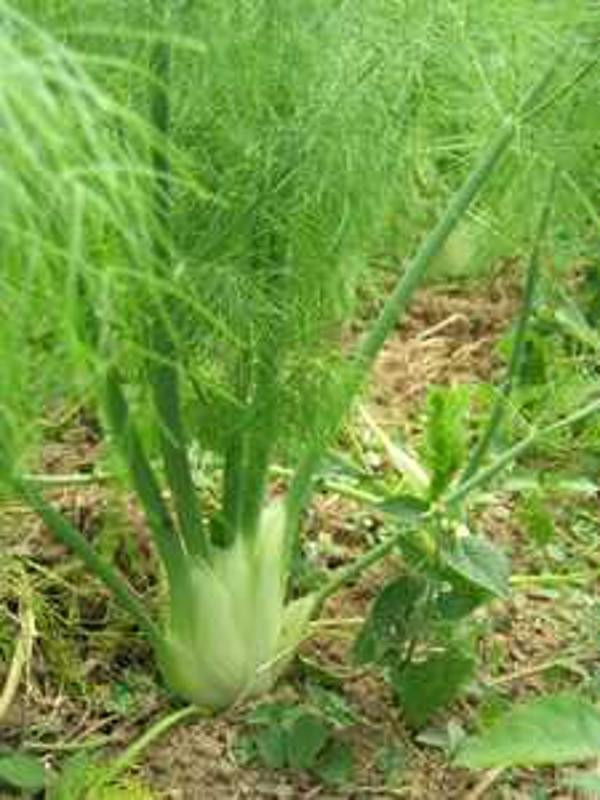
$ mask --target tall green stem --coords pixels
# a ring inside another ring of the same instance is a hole
[[[151,347],[160,359],[149,363],[148,368],[154,401],[161,425],[159,439],[168,483],[173,495],[179,526],[188,554],[208,556],[208,547],[186,447],[187,440],[182,419],[178,369],[175,361],[177,354],[168,325],[163,320],[162,316],[170,311],[156,305],[150,335]],[[153,45],[150,60],[151,73],[156,77],[151,89],[151,120],[161,138],[152,153],[155,175],[154,205],[157,222],[154,249],[158,270],[172,279],[168,274],[172,256],[172,207],[171,168],[168,150],[170,133],[171,104],[170,99],[171,71],[171,46],[168,39],[171,17],[170,2],[165,2],[162,12],[163,36]]]
[[[456,226],[465,215],[469,207],[505,152],[514,137],[516,129],[516,119],[510,118],[504,122],[489,144],[480,160],[458,191],[451,200],[442,218],[427,237],[418,251],[394,290],[385,303],[378,318],[358,346],[356,356],[361,376],[365,375],[369,370],[385,342],[396,326],[425,275],[426,270],[441,249]]]
[[[253,429],[249,431],[246,442],[244,473],[244,494],[242,528],[244,535],[251,539],[256,533],[264,503],[268,482],[269,461],[273,448],[273,432],[276,428],[277,398],[276,399],[277,386],[274,373],[276,366],[270,358],[266,364],[262,364],[256,392],[257,408],[257,420]]]
[[[243,417],[240,423],[236,420],[235,428],[229,433],[225,449],[222,488],[222,509],[225,528],[225,543],[230,543],[243,526],[244,501],[246,477],[245,470],[247,447],[247,437]],[[234,375],[235,395],[240,404],[242,417],[247,411],[248,394],[250,375],[250,370],[244,355],[240,356],[235,366]]]
[[[170,587],[174,590],[180,585],[184,563],[184,554],[179,537],[170,514],[162,498],[161,491],[134,424],[131,419],[128,405],[119,376],[115,369],[110,369],[106,379],[105,408],[113,434],[129,471],[138,497],[142,504],[169,579]]]
[[[522,305],[516,329],[506,377],[491,413],[484,432],[474,450],[460,479],[461,483],[470,479],[478,469],[493,442],[505,412],[507,399],[510,395],[521,364],[527,328],[533,308],[535,292],[539,278],[541,245],[549,222],[556,183],[557,169],[553,168],[548,193],[542,209],[529,261]]]

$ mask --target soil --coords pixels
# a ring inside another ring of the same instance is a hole
[[[202,719],[179,725],[150,746],[136,764],[135,776],[152,790],[152,796],[185,800],[226,800],[230,798],[345,798],[356,800],[395,798],[465,800],[571,796],[558,786],[561,773],[550,770],[472,773],[452,767],[444,751],[422,742],[406,724],[385,683],[378,676],[351,665],[351,635],[368,611],[369,603],[395,566],[392,558],[328,602],[323,617],[332,624],[319,626],[303,647],[302,656],[333,678],[358,718],[342,735],[352,744],[356,771],[352,786],[332,790],[307,773],[270,770],[238,763],[236,740],[245,727],[248,706],[214,719]],[[19,694],[0,724],[0,745],[34,747],[55,764],[76,744],[96,739],[116,755],[170,708],[168,698],[156,686],[150,651],[107,597],[62,548],[53,543],[41,525],[15,505],[6,503],[0,524],[0,540],[5,543],[2,565],[15,559],[25,568],[34,591],[38,634]],[[468,291],[436,287],[421,292],[408,318],[389,341],[377,363],[367,404],[375,420],[386,429],[411,428],[430,386],[496,379],[500,363],[496,346],[513,319],[519,296],[512,281],[498,281]],[[577,685],[594,673],[596,641],[589,625],[596,601],[594,587],[524,583],[509,601],[495,603],[482,614],[479,675],[475,686],[459,701],[435,718],[431,727],[443,731],[450,721],[468,729],[483,706],[507,703],[553,687]],[[154,562],[142,519],[131,503],[115,497],[109,486],[94,484],[52,489],[49,496],[129,574],[137,587],[149,593],[151,603],[155,587],[144,577]],[[320,567],[336,567],[355,556],[378,523],[354,501],[331,492],[318,495],[311,512],[309,535],[315,537]],[[49,473],[90,471],[99,455],[100,440],[89,420],[73,418],[45,453],[43,468]],[[514,556],[514,570],[525,575],[544,569],[532,554],[514,508],[506,504],[492,507],[480,520],[490,535]],[[1,588],[4,610],[0,618],[0,657],[8,659],[12,648],[9,632],[18,629],[19,572],[7,566]],[[116,503],[136,534],[136,547],[124,547],[115,526],[105,526]],[[302,698],[301,674],[293,671],[273,697]],[[381,768],[381,752],[392,745],[400,760],[394,772]],[[568,666],[561,665],[566,655],[573,654]]]

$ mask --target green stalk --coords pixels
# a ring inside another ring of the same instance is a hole
[[[223,516],[226,529],[225,536],[228,543],[232,542],[237,532],[241,530],[243,517],[243,503],[245,480],[244,470],[245,438],[242,434],[235,434],[225,452],[223,474],[222,497],[222,504]]]
[[[105,409],[112,429],[126,461],[137,493],[141,501],[167,572],[170,586],[181,587],[181,575],[183,552],[170,515],[162,499],[159,486],[143,448],[137,432],[130,419],[129,407],[123,391],[120,377],[115,369],[109,369],[105,379]],[[83,341],[92,348],[98,349],[100,345],[100,326],[81,267],[79,254],[82,250],[83,197],[78,192],[70,256],[72,272],[77,282],[77,329]]]
[[[142,504],[169,579],[169,583],[172,589],[180,585],[184,567],[185,556],[179,537],[170,514],[163,500],[158,482],[151,467],[136,429],[130,417],[129,409],[118,374],[114,368],[107,373],[105,408],[110,425],[118,446],[129,469],[136,493]]]
[[[516,134],[519,123],[537,111],[536,105],[547,89],[568,50],[566,45],[557,55],[538,83],[532,87],[520,104],[515,114],[505,120],[491,140],[477,164],[451,200],[442,218],[426,238],[394,290],[384,305],[379,316],[358,347],[357,359],[363,375],[368,371],[383,345],[405,311],[415,291],[420,284],[430,263],[438,254],[452,232],[465,215],[473,201],[494,170]]]
[[[288,566],[300,551],[300,543],[299,539],[301,515],[310,498],[314,483],[314,477],[320,465],[322,454],[318,448],[312,448],[304,457],[292,475],[286,498],[286,543]]]
[[[389,554],[406,534],[406,530],[402,529],[389,537],[363,555],[357,558],[346,567],[339,569],[334,575],[316,594],[313,617],[319,616],[323,605],[327,599],[344,586],[356,579],[366,570]]]
[[[278,370],[277,357],[277,345],[271,342],[271,351],[264,354],[260,360],[254,393],[254,412],[256,420],[247,435],[244,470],[243,507],[242,530],[244,535],[250,539],[255,537],[264,503],[268,483],[269,461],[273,448],[273,432],[277,430],[277,374]],[[269,348],[268,342],[265,351]]]
[[[508,118],[501,126],[499,131],[495,134],[480,160],[450,202],[444,215],[425,240],[392,293],[384,305],[379,316],[357,348],[356,359],[359,365],[361,379],[369,371],[385,342],[399,322],[414,294],[424,278],[427,268],[445,244],[450,234],[465,215],[469,207],[495,168],[514,137],[516,130],[516,122],[514,118]]]
[[[186,438],[181,413],[178,369],[175,363],[176,353],[168,327],[162,320],[162,309],[157,307],[150,338],[152,347],[161,359],[148,363],[148,369],[154,402],[161,424],[159,438],[167,481],[173,496],[179,526],[188,554],[208,557],[208,543],[203,531],[203,523],[186,448]],[[153,44],[150,60],[150,72],[156,79],[152,84],[150,113],[153,125],[160,136],[161,144],[153,149],[152,156],[156,178],[154,204],[155,214],[159,223],[154,245],[156,260],[160,271],[166,274],[171,260],[172,240],[172,207],[171,166],[168,151],[171,112],[170,103],[171,47],[166,35],[170,24],[171,8],[168,2],[164,4],[163,18],[164,36]]]
[[[535,293],[540,273],[540,249],[548,226],[556,184],[557,171],[554,167],[552,174],[546,199],[543,206],[535,236],[528,267],[523,299],[506,376],[487,423],[486,428],[472,454],[459,482],[464,482],[470,479],[478,470],[493,442],[506,409],[506,402],[512,391],[521,364],[528,323],[533,309]]]
[[[154,403],[161,422],[159,438],[168,485],[172,493],[180,531],[188,554],[208,557],[208,544],[200,511],[197,492],[193,482],[190,464],[185,443],[185,436],[180,411],[179,390],[176,366],[168,364],[156,364],[149,368]],[[160,349],[157,342],[154,349]]]
[[[173,727],[186,720],[204,713],[198,706],[188,706],[170,713],[156,722],[138,738],[117,758],[110,765],[88,789],[88,792],[97,791],[113,782],[120,774],[133,767],[141,754],[157,739]]]
[[[256,434],[250,433],[244,473],[244,503],[242,525],[242,530],[245,536],[251,539],[255,536],[258,528],[261,512],[264,506],[268,482],[269,460],[272,450],[272,443],[269,435],[265,432],[257,432]]]
[[[89,571],[101,580],[114,596],[121,606],[138,624],[156,651],[162,650],[165,643],[160,632],[146,612],[144,605],[110,563],[101,558],[91,546],[81,532],[76,529],[62,514],[54,509],[31,484],[16,479],[11,482],[16,492],[23,500],[44,522],[59,541],[77,555]]]
[[[228,443],[225,449],[222,492],[222,508],[225,527],[226,542],[230,543],[238,532],[242,530],[243,522],[245,482],[245,461],[247,442],[243,423],[238,426],[236,422],[236,429],[230,434]],[[246,410],[249,379],[249,370],[245,359],[242,355],[235,366],[235,393],[242,409]]]

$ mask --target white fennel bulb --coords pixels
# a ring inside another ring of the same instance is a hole
[[[215,548],[209,563],[203,560],[195,563],[189,568],[188,608],[173,608],[164,651],[160,658],[165,679],[176,693],[199,705],[212,709],[225,708],[248,697],[267,691],[282,672],[305,633],[314,604],[312,595],[285,604],[286,579],[285,516],[282,502],[276,501],[264,510],[257,535],[252,541],[238,535],[230,548]]]

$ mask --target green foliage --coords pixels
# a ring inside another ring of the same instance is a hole
[[[429,503],[422,499],[408,494],[398,494],[387,498],[377,505],[378,510],[393,517],[399,521],[404,522],[418,521],[421,516],[429,509]]]
[[[538,301],[528,327],[524,357],[519,373],[519,384],[513,396],[514,408],[528,419],[550,419],[586,401],[597,385],[596,359],[598,348],[598,334],[586,317],[590,297],[585,295],[586,275],[592,271],[590,265],[582,267],[582,279],[578,281],[558,281],[550,271],[541,283]],[[500,354],[505,355],[511,344],[511,335],[500,344]]]
[[[439,654],[432,654],[423,661],[417,660],[405,665],[401,665],[392,671],[391,682],[407,720],[412,725],[419,726],[426,722],[433,713],[446,705],[455,698],[463,687],[474,674],[475,664],[474,658],[457,647],[452,647]]]
[[[217,2],[174,6],[166,35],[173,50],[169,95],[170,115],[169,144],[173,162],[172,228],[175,248],[172,264],[154,270],[151,289],[131,273],[121,279],[135,283],[143,307],[171,308],[166,323],[185,371],[184,397],[191,425],[205,445],[223,452],[238,433],[252,429],[280,443],[291,440],[298,446],[323,433],[344,382],[336,328],[352,306],[353,287],[385,222],[386,211],[399,185],[394,168],[404,133],[396,121],[402,112],[403,59],[395,44],[393,20],[385,20],[386,2],[371,0],[359,6],[334,2],[237,3],[233,6]],[[83,20],[75,3],[65,3],[60,18],[34,10],[41,23],[66,33],[71,49],[98,81],[113,103],[127,101],[128,111],[146,116],[152,76],[146,68],[156,36],[164,36],[160,16],[142,7],[114,6],[109,13],[99,4],[92,4]],[[139,316],[133,301],[127,312],[128,325]],[[128,355],[143,367],[143,353]],[[133,373],[138,390],[144,373]],[[114,283],[112,274],[106,281],[108,292]]]
[[[0,783],[12,789],[33,793],[41,791],[44,787],[46,782],[46,771],[43,763],[39,758],[19,753],[11,753],[0,756]]]
[[[596,708],[586,700],[576,695],[551,695],[539,698],[514,708],[494,723],[490,728],[479,735],[466,738],[460,745],[456,758],[457,764],[471,768],[485,768],[546,765],[578,762],[596,758],[600,750],[600,715]]]
[[[392,240],[401,258],[405,256],[419,230],[426,226],[466,169],[466,153],[482,133],[497,125],[526,83],[537,58],[578,17],[582,22],[580,44],[586,37],[591,48],[599,25],[596,5],[582,2],[542,7],[533,0],[511,0],[499,6],[462,0],[444,4],[429,3],[404,7],[405,44],[421,56],[412,69],[409,98],[414,124],[406,157],[404,191],[398,212],[396,236]],[[467,276],[486,271],[499,258],[519,252],[530,237],[532,221],[544,192],[540,164],[557,159],[563,176],[557,195],[558,218],[556,248],[561,264],[568,264],[580,251],[598,218],[592,198],[598,178],[592,131],[597,123],[597,112],[592,103],[593,81],[587,80],[577,87],[571,104],[561,109],[548,109],[540,128],[521,137],[471,217],[460,226],[437,262],[435,276]]]
[[[454,699],[473,675],[475,664],[468,617],[477,608],[494,598],[507,598],[509,590],[509,566],[507,558],[487,537],[470,533],[455,509],[431,508],[423,500],[405,495],[392,495],[376,502],[376,507],[385,512],[399,532],[396,539],[399,548],[412,571],[393,579],[380,590],[354,643],[353,653],[356,663],[377,665],[391,684],[408,722],[421,727],[431,715]],[[438,453],[439,475],[452,475],[459,463],[446,455],[460,449],[448,443],[460,441],[461,463],[466,455],[464,428],[447,410],[454,405],[442,400],[453,395],[440,391],[442,413],[438,417],[438,432],[431,436]]]
[[[460,633],[459,619],[490,596],[487,592],[482,595],[478,584],[469,584],[470,602],[457,613],[458,602],[455,596],[450,599],[444,583],[431,575],[427,578],[423,576],[403,576],[390,582],[380,591],[354,644],[354,657],[358,664],[373,664],[383,669],[383,674],[390,683],[409,725],[422,726],[432,714],[453,700],[473,674],[475,662],[469,643]],[[466,596],[465,581],[462,587],[461,601]]]
[[[566,788],[575,790],[584,797],[597,798],[600,794],[600,778],[595,773],[591,772],[587,773],[583,772],[569,776],[560,783]]]
[[[100,763],[98,759],[81,750],[68,758],[61,764],[60,771],[52,776],[48,781],[46,796],[47,800],[128,800],[152,800],[155,796],[150,789],[137,780],[124,780],[116,782],[110,774],[110,765]]]
[[[82,5],[73,1],[0,3],[0,142],[7,155],[0,165],[0,354],[6,379],[0,384],[0,477],[99,578],[150,638],[170,688],[196,702],[220,707],[270,687],[298,643],[317,604],[315,596],[287,604],[287,571],[300,513],[320,456],[335,434],[364,374],[405,309],[427,267],[443,247],[470,250],[471,229],[479,219],[488,227],[508,204],[516,242],[525,235],[514,179],[527,189],[527,202],[546,173],[545,161],[557,160],[564,184],[571,167],[589,150],[593,17],[584,3],[535,16],[536,26],[519,26],[533,5],[510,2],[511,27],[499,23],[498,11],[488,6],[481,18],[469,12],[469,3],[424,4],[419,9],[386,0]],[[50,405],[90,396],[112,445],[122,455],[166,573],[170,609],[164,631],[154,623],[136,594],[69,521],[21,473],[34,456],[41,418]],[[376,661],[394,636],[393,656],[403,658],[406,678],[421,634],[413,630],[418,618],[426,647],[440,646],[453,659],[456,642],[448,634],[449,621],[488,595],[502,594],[506,573],[502,559],[481,539],[461,541],[434,516],[413,549],[423,589],[390,588],[378,606],[362,647]],[[431,192],[431,229],[352,358],[344,348],[345,323],[351,318],[358,281],[368,274],[369,256],[381,246],[390,214],[405,210],[409,229],[416,223],[409,205]],[[426,507],[397,496],[387,510],[416,520],[429,513],[448,494],[466,455],[468,397],[464,391],[433,389],[427,404],[426,455],[433,475]],[[327,738],[314,714],[283,726],[300,745],[283,751],[267,734],[259,747],[272,761],[314,766],[328,752]],[[269,464],[282,457],[299,466],[275,523],[266,504]],[[218,465],[221,479],[218,509],[205,491],[200,506],[191,446]],[[492,180],[489,194],[467,223],[466,214],[485,182]],[[555,49],[568,30],[570,47],[564,63],[555,58]],[[424,151],[423,180],[415,178],[412,157]],[[333,773],[344,763],[340,747],[331,745]],[[542,134],[530,130],[529,115],[538,112]],[[570,136],[573,119],[582,133],[575,149]],[[588,186],[576,185],[589,215]],[[444,581],[456,595],[441,602]],[[540,65],[554,65],[539,84]],[[203,503],[211,501],[210,526]]]
[[[354,657],[358,665],[373,662],[386,663],[390,658],[398,655],[416,634],[422,621],[422,610],[427,594],[427,582],[421,578],[408,575],[395,579],[382,588],[374,602],[368,618],[354,644]]]
[[[336,734],[356,720],[353,713],[341,696],[319,687],[310,686],[311,699],[318,702],[308,704],[274,703],[261,705],[248,714],[246,720],[249,730],[238,738],[237,745],[238,756],[244,764],[257,760],[272,769],[308,770],[327,784],[336,786],[348,784],[351,779],[354,767],[351,747]]]
[[[442,555],[442,560],[451,574],[447,575],[452,584],[457,576],[459,585],[466,583],[476,590],[482,590],[492,596],[507,598],[509,587],[509,564],[502,552],[488,539],[482,536],[466,535],[458,538]]]
[[[425,460],[431,471],[430,497],[434,501],[445,491],[465,460],[468,444],[467,416],[469,407],[469,393],[467,387],[459,387],[448,389],[441,387],[434,387],[428,391],[426,414],[425,447]]]
[[[522,500],[519,509],[519,519],[524,525],[527,532],[535,544],[542,547],[550,543],[556,537],[556,530],[554,521],[549,502],[551,498],[541,492],[532,491],[526,493]]]

